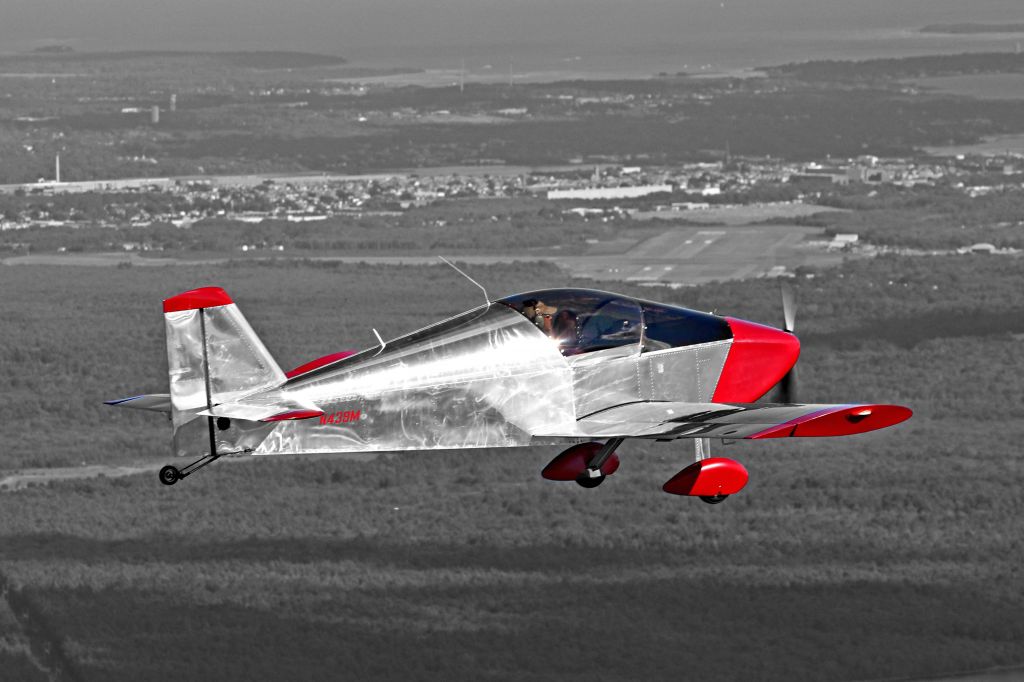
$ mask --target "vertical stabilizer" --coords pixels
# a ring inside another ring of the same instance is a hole
[[[225,402],[231,402],[251,393],[278,386],[286,381],[286,377],[226,292],[218,287],[206,287],[185,292],[165,300],[163,304],[165,322],[172,417],[175,430],[175,449],[182,455],[193,449],[179,443],[179,429],[197,419],[197,413]],[[211,417],[209,427],[213,428]]]

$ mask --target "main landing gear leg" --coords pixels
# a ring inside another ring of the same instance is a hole
[[[695,458],[697,462],[707,459],[711,457],[710,446],[710,438],[699,438],[694,440],[695,452]],[[713,496],[700,496],[700,499],[707,504],[718,504],[724,501],[729,495],[718,493]]]
[[[603,482],[606,476],[601,469],[617,448],[624,442],[625,438],[611,438],[587,463],[587,467],[576,479],[577,484],[585,488],[595,488]]]

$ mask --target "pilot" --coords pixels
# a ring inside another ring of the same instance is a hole
[[[559,309],[554,306],[550,306],[539,300],[530,298],[523,301],[523,305],[522,314],[547,335],[551,335],[553,326],[552,317]]]

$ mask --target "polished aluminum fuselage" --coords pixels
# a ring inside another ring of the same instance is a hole
[[[238,415],[265,405],[295,404],[324,411],[322,417],[266,423],[242,418],[233,419],[229,428],[216,430],[217,450],[222,453],[283,454],[527,446],[581,439],[576,420],[608,408],[640,401],[710,402],[732,343],[731,339],[641,353],[641,342],[574,355],[563,355],[557,343],[517,311],[500,302],[495,302],[283,382],[261,367],[240,368],[254,373],[253,384],[277,383],[240,397],[232,395]],[[169,345],[171,372],[171,391],[195,396],[196,408],[175,414],[175,449],[179,455],[200,454],[209,450],[208,422],[198,414],[207,402],[201,399],[194,355],[177,359],[172,355],[196,344]],[[231,357],[221,357],[222,365],[231,366]]]

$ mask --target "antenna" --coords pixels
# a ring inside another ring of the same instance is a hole
[[[382,338],[378,331],[375,328],[371,328],[378,341],[380,345],[379,350],[374,354],[374,358],[381,353],[385,348],[387,344]]]
[[[479,283],[451,262],[442,256],[437,256],[446,264],[452,268],[457,272],[476,286],[484,293],[485,301],[488,306],[491,302],[489,296],[485,288]]]

